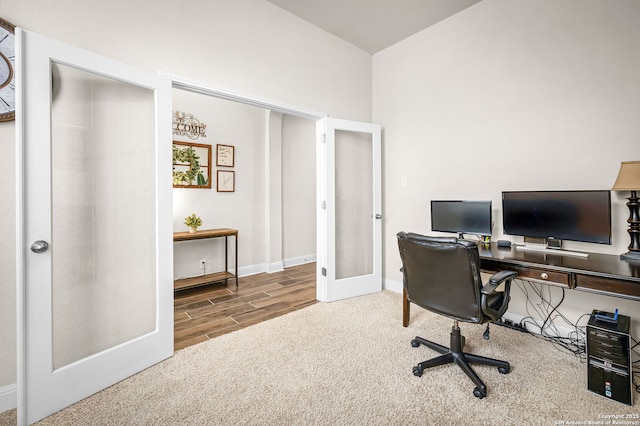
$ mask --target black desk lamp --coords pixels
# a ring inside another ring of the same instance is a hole
[[[620,257],[625,260],[634,260],[640,262],[640,224],[639,201],[636,191],[640,191],[640,161],[630,161],[628,162],[622,162],[620,168],[617,178],[612,188],[615,191],[631,191],[631,195],[628,199],[627,205],[629,209],[630,215],[628,220],[629,226],[628,232],[631,239],[630,245],[628,246],[629,252],[622,254]]]

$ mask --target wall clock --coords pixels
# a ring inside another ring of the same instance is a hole
[[[0,18],[0,121],[9,121],[15,119],[15,73],[14,69],[15,59],[15,26],[12,24]]]

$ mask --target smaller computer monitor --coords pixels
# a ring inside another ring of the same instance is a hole
[[[431,227],[432,231],[456,233],[460,235],[467,234],[471,234],[481,236],[491,236],[492,232],[492,205],[491,201],[440,200],[431,200]]]

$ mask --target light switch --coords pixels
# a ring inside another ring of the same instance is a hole
[[[403,188],[407,188],[408,186],[408,180],[407,176],[403,176],[401,179],[401,187]]]

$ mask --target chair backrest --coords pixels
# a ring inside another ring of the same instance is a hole
[[[448,237],[430,237],[417,234],[400,232],[397,237],[403,266],[404,287],[410,301],[426,309],[451,318],[467,322],[479,323],[483,321],[480,291],[482,284],[480,273],[480,264],[477,243]]]

